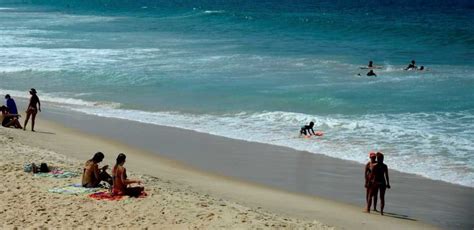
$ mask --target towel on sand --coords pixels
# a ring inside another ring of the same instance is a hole
[[[39,173],[33,174],[37,177],[41,177],[56,178],[70,178],[78,176],[78,174],[74,172],[58,170],[54,170],[48,173]]]
[[[125,196],[123,195],[113,194],[109,192],[95,192],[97,193],[90,194],[89,197],[98,200],[112,200],[110,201],[116,200],[120,200]],[[147,196],[147,195],[148,194],[143,191],[140,196],[137,197],[139,198],[143,198]]]
[[[110,201],[117,200],[121,200],[123,197],[123,195],[114,195],[109,192],[95,192],[97,193],[90,194],[89,197],[98,200],[112,200]]]
[[[67,194],[71,195],[84,194],[93,193],[98,191],[102,188],[87,188],[83,187],[79,184],[74,184],[66,186],[54,188],[47,190],[52,193]]]

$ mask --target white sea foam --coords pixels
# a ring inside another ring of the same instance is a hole
[[[470,111],[446,113],[432,113],[374,114],[359,116],[336,115],[328,116],[317,116],[299,113],[285,112],[238,113],[234,114],[215,115],[205,114],[199,115],[174,112],[151,112],[121,109],[119,103],[85,101],[80,99],[62,97],[62,93],[50,94],[40,92],[41,99],[76,111],[92,115],[136,121],[146,123],[180,128],[242,140],[272,144],[363,163],[367,160],[367,152],[374,150],[385,152],[387,164],[392,168],[405,172],[412,173],[438,180],[474,187],[474,111]],[[315,129],[324,131],[325,135],[320,138],[307,139],[297,137],[300,126],[312,120],[316,125]],[[26,92],[0,89],[2,95],[8,93],[14,97],[30,97]]]
[[[363,163],[367,160],[367,152],[374,150],[379,150],[386,153],[386,161],[389,166],[400,171],[417,174],[433,179],[474,187],[473,179],[474,175],[473,160],[474,144],[474,118],[473,111],[454,113],[444,113],[428,114],[422,113],[389,115],[383,114],[378,114],[359,116],[345,116],[341,115],[325,116],[316,116],[299,113],[283,112],[241,113],[221,115],[215,115],[205,114],[201,115],[172,112],[150,112],[134,110],[119,109],[120,104],[104,102],[91,102],[78,99],[63,98],[53,94],[47,94],[41,93],[42,100],[52,102],[66,107],[70,109],[92,115],[136,121],[146,123],[180,128],[242,140],[272,144]],[[312,119],[316,125],[316,130],[321,130],[325,132],[324,137],[307,139],[298,137],[299,127]],[[8,90],[0,90],[0,94],[10,93],[13,97],[27,97],[26,93]],[[462,128],[464,132],[450,132],[447,127],[455,128],[456,123],[458,128]],[[460,123],[464,124],[473,127],[459,127]],[[447,126],[442,124],[451,124],[455,126]],[[410,164],[405,163],[410,160]]]

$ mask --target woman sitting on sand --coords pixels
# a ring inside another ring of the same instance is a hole
[[[5,106],[1,106],[0,109],[2,117],[1,116],[2,126],[5,127],[14,127],[20,129],[22,128],[21,124],[19,122],[18,117],[21,115],[15,114],[11,114],[9,113],[9,109]]]
[[[93,188],[94,187],[98,187],[101,181],[105,181],[111,185],[112,185],[112,177],[108,174],[107,174],[106,170],[108,167],[108,165],[103,166],[100,170],[98,164],[103,161],[104,155],[102,152],[97,152],[93,157],[92,159],[88,160],[85,164],[82,177],[82,183],[83,187]]]
[[[120,153],[117,158],[116,163],[112,171],[113,182],[113,186],[112,193],[115,195],[126,195],[134,197],[137,197],[141,195],[145,188],[140,186],[136,187],[129,187],[128,185],[136,183],[139,185],[141,184],[141,180],[136,180],[128,179],[127,176],[126,172],[126,168],[123,167],[124,163],[125,163],[126,155],[122,153]]]

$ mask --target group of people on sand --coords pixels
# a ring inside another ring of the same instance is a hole
[[[13,98],[9,94],[5,95],[6,105],[1,105],[0,109],[2,117],[1,120],[3,127],[12,127],[20,129],[22,128],[25,130],[31,116],[31,129],[34,133],[34,129],[37,112],[41,112],[41,104],[36,91],[33,87],[29,92],[31,96],[29,102],[26,112],[26,118],[22,127],[19,119],[21,116],[18,111],[16,104]]]
[[[377,195],[380,194],[380,211],[381,215],[384,215],[385,198],[385,194],[386,190],[391,188],[389,180],[388,168],[386,164],[384,164],[384,157],[383,153],[379,152],[370,152],[369,155],[370,161],[366,164],[364,174],[365,179],[366,197],[366,207],[365,211],[369,213],[372,205],[372,200],[374,204],[373,211],[377,211]]]
[[[133,197],[137,197],[141,195],[144,191],[144,187],[140,186],[131,186],[132,184],[136,184],[141,185],[142,181],[135,179],[131,179],[127,177],[126,169],[124,166],[126,159],[126,155],[122,153],[118,154],[116,159],[116,163],[112,170],[112,175],[107,173],[108,165],[103,166],[99,168],[99,163],[101,163],[105,157],[102,152],[97,152],[91,159],[86,161],[83,170],[82,179],[82,183],[81,183],[83,187],[92,188],[99,187],[101,186],[101,182],[105,182],[111,189],[112,195],[127,195]]]
[[[360,68],[369,69],[369,72],[365,75],[370,76],[377,77],[377,75],[374,71],[374,69],[380,69],[383,67],[381,66],[377,66],[373,64],[373,61],[369,61],[367,67],[362,67]],[[424,66],[420,66],[419,69],[416,65],[416,61],[414,60],[412,60],[410,64],[405,68],[403,69],[407,71],[409,70],[413,70],[424,71],[425,69],[425,67]],[[361,75],[359,74],[358,74],[359,76]]]

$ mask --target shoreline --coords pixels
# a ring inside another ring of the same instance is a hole
[[[95,151],[103,151],[106,155],[105,163],[111,163],[115,154],[119,152],[127,153],[129,161],[126,166],[133,172],[164,178],[182,186],[184,190],[190,189],[205,194],[210,194],[221,199],[230,200],[251,208],[267,210],[272,213],[308,220],[318,220],[325,224],[339,228],[353,228],[359,226],[358,228],[375,229],[383,228],[396,229],[401,227],[414,228],[435,228],[422,222],[414,220],[407,216],[395,214],[391,217],[378,215],[374,213],[370,214],[363,213],[361,207],[343,203],[320,197],[285,191],[256,183],[244,181],[195,169],[185,164],[159,156],[144,149],[137,148],[120,142],[113,139],[67,127],[57,122],[48,121],[51,117],[46,118],[38,116],[37,132],[24,132],[20,130],[10,130],[10,134],[21,143],[52,150],[81,161],[88,159]],[[76,116],[90,122],[89,117],[76,114],[71,114],[70,118]]]

